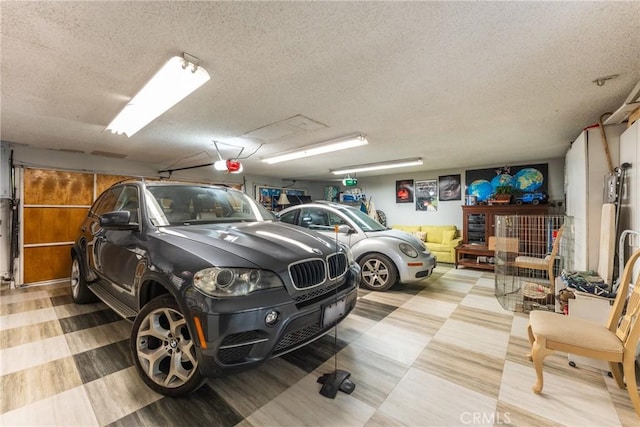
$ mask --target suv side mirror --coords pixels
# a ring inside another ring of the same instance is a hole
[[[100,215],[99,223],[102,228],[110,230],[136,230],[139,228],[139,224],[134,222],[130,222],[130,212],[125,210],[126,211],[115,211],[104,213],[101,217]]]

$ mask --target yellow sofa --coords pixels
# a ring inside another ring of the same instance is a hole
[[[425,225],[419,226],[397,225],[393,225],[392,229],[401,230],[416,235],[419,239],[424,241],[430,252],[437,257],[437,262],[455,263],[455,249],[461,242],[460,234],[455,225]]]

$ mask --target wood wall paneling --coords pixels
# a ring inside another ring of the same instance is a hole
[[[26,245],[33,244],[46,243],[65,242],[74,241],[77,237],[79,228],[88,211],[88,208],[48,207],[45,208],[33,207],[24,208],[24,242]]]
[[[71,262],[70,251],[71,245],[61,245],[59,246],[35,247],[23,248],[24,264],[24,283],[31,283],[65,278],[69,277]]]
[[[98,174],[96,178],[96,197],[100,195],[102,192],[110,187],[114,184],[121,181],[132,178],[134,178],[130,176],[120,175],[116,175]]]
[[[91,205],[93,200],[93,174],[61,171],[32,169],[24,169],[24,204],[29,205]]]

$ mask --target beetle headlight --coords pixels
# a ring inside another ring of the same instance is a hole
[[[212,267],[197,272],[194,276],[193,283],[196,288],[207,295],[218,297],[239,296],[247,295],[256,291],[284,287],[284,285],[280,278],[274,273],[270,271],[255,269]]]
[[[399,246],[400,251],[406,255],[412,258],[417,258],[418,254],[417,250],[411,245],[406,243],[400,243]]]

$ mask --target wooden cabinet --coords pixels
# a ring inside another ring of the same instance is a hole
[[[549,214],[550,205],[542,204],[538,205],[482,205],[462,206],[463,212],[463,244],[474,244],[487,246],[489,237],[495,235],[495,215],[545,215]]]

